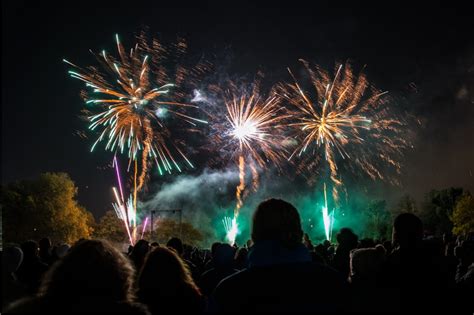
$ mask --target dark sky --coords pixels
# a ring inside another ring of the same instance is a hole
[[[474,100],[474,17],[467,4],[448,2],[453,7],[442,7],[433,2],[417,8],[408,2],[369,2],[364,6],[353,0],[345,7],[341,1],[286,1],[285,6],[277,7],[275,2],[256,4],[243,1],[217,1],[213,2],[195,1],[188,5],[179,1],[116,1],[109,3],[101,1],[35,1],[7,0],[2,2],[2,183],[35,176],[44,171],[66,171],[78,185],[80,201],[98,216],[110,204],[110,186],[116,181],[111,170],[100,170],[110,159],[110,155],[100,152],[89,154],[90,142],[73,134],[78,130],[85,130],[86,123],[77,118],[83,103],[79,96],[81,83],[66,76],[68,68],[60,61],[65,58],[85,66],[94,62],[88,50],[114,49],[114,34],[119,33],[126,43],[131,43],[134,33],[146,24],[152,34],[158,33],[167,38],[174,38],[178,33],[188,39],[190,53],[221,56],[231,52],[230,70],[243,75],[262,69],[270,80],[287,80],[285,69],[301,58],[331,66],[336,61],[351,59],[356,66],[367,64],[366,72],[370,80],[381,88],[404,100],[402,105],[422,119],[424,125],[417,131],[416,150],[406,156],[403,188],[393,188],[398,193],[407,192],[419,199],[431,188],[462,186],[474,192]]]

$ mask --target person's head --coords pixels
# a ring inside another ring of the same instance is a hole
[[[169,248],[174,249],[177,254],[181,256],[183,253],[184,249],[183,244],[180,238],[174,237],[168,241],[166,246]]]
[[[464,264],[468,265],[474,262],[474,241],[472,240],[466,240],[462,242],[461,243],[461,244],[454,249],[454,255]]]
[[[51,240],[49,238],[45,237],[46,238],[42,238],[39,242],[39,247],[40,251],[48,251],[51,247]]]
[[[314,252],[315,252],[323,256],[323,257],[327,255],[327,249],[323,244],[319,244],[314,247]]]
[[[404,248],[415,247],[419,245],[422,240],[423,236],[423,226],[422,222],[416,215],[409,213],[402,213],[395,218],[393,225],[392,236],[392,240],[393,244],[398,244],[400,248]]]
[[[338,244],[338,248],[352,249],[357,247],[358,243],[358,236],[349,228],[341,228],[339,232],[336,237]]]
[[[239,269],[242,269],[246,267],[247,266],[247,262],[248,250],[245,248],[240,248],[235,252],[235,256],[234,258],[235,262],[235,266]]]
[[[278,241],[286,247],[293,247],[302,243],[303,232],[301,226],[301,222],[299,214],[296,208],[292,205],[284,200],[271,198],[259,204],[253,216],[252,229],[251,236],[254,243],[257,244],[261,241]]]
[[[32,239],[21,244],[21,248],[23,252],[23,256],[25,260],[30,260],[30,259],[38,257],[39,250],[38,248],[38,244],[34,241]]]
[[[133,282],[134,271],[130,264],[129,260],[125,257],[116,249],[106,241],[96,240],[84,240],[72,246],[68,253],[51,268],[47,273],[39,291],[39,295],[55,299],[60,302],[66,300],[81,298],[101,299],[104,303],[110,301],[130,301],[133,297]]]
[[[375,247],[375,243],[373,239],[367,238],[363,239],[362,238],[359,242],[359,248],[370,248]]]
[[[388,255],[389,254],[392,252],[392,241],[388,240],[384,242],[383,241],[383,246],[385,249]]]
[[[134,255],[145,256],[148,252],[150,248],[149,242],[143,239],[140,239],[135,245],[132,250],[132,255]]]
[[[383,245],[381,244],[377,244],[375,247],[375,249],[379,251],[383,256],[386,256],[387,255],[387,251]]]
[[[350,255],[350,277],[351,281],[358,280],[363,280],[376,279],[379,270],[384,260],[385,255],[383,251],[379,249],[375,248],[364,248],[362,249],[355,249],[351,250]]]
[[[451,243],[455,241],[455,239],[452,233],[450,232],[446,232],[442,234],[443,243],[446,244]]]
[[[211,256],[214,258],[216,254],[217,248],[221,245],[223,244],[219,242],[214,242],[211,246]]]
[[[215,251],[214,258],[214,262],[216,267],[224,267],[231,266],[233,262],[234,258],[234,249],[228,244],[224,243],[219,245]]]
[[[154,241],[156,242],[152,242],[150,245],[151,248],[159,247],[160,246],[158,242]]]
[[[65,256],[71,247],[67,244],[61,244],[54,248],[54,254],[55,254],[57,258],[61,258]]]
[[[175,251],[164,247],[157,247],[148,253],[138,278],[138,286],[141,294],[170,294],[180,288],[184,287],[191,288],[197,292],[200,292],[193,280],[190,272],[187,266]]]
[[[22,249],[16,246],[9,246],[4,249],[3,255],[2,253],[3,266],[2,271],[8,274],[10,274],[16,271],[21,264],[23,260],[23,254]]]

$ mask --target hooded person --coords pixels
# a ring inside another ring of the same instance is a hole
[[[248,267],[241,271],[223,280],[215,289],[211,302],[211,309],[219,311],[235,311],[239,312],[252,311],[276,311],[289,312],[308,311],[313,312],[336,311],[341,310],[346,298],[347,286],[344,280],[335,270],[313,262],[310,253],[303,243],[303,234],[300,217],[296,208],[288,202],[278,199],[269,199],[261,203],[257,208],[253,216],[251,237],[254,244],[248,253]]]

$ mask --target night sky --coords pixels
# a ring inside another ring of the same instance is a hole
[[[104,168],[110,160],[110,155],[99,151],[89,153],[91,139],[83,139],[75,133],[86,129],[86,123],[78,117],[84,104],[78,93],[83,85],[67,76],[68,67],[61,60],[66,58],[80,65],[95,63],[89,49],[113,52],[115,48],[114,35],[118,32],[128,48],[133,42],[133,34],[146,25],[151,33],[173,39],[179,34],[188,40],[190,54],[208,56],[226,63],[234,75],[248,75],[262,69],[269,81],[289,80],[285,67],[296,65],[299,57],[330,67],[337,61],[351,60],[356,68],[367,64],[365,72],[374,84],[400,100],[399,104],[421,119],[422,127],[416,127],[415,151],[406,155],[402,188],[393,188],[393,195],[408,193],[420,200],[429,189],[462,186],[474,193],[474,18],[467,4],[460,4],[454,9],[433,4],[417,7],[397,1],[376,8],[372,0],[364,7],[352,0],[353,7],[344,6],[338,1],[287,1],[285,7],[274,7],[271,2],[258,6],[249,2],[195,1],[190,5],[176,1],[115,1],[108,4],[102,1],[58,1],[2,1],[2,183],[33,177],[45,171],[66,171],[79,186],[79,200],[98,217],[108,209],[111,201],[110,188],[115,182],[114,173]]]

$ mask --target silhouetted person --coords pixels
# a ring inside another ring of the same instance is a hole
[[[238,248],[235,252],[235,248],[234,250],[235,254],[234,261],[234,265],[235,269],[242,270],[246,268],[248,263],[248,252],[247,248],[241,247],[243,248]]]
[[[173,249],[180,257],[185,263],[190,271],[193,278],[193,279],[197,279],[199,278],[198,271],[197,267],[189,260],[184,258],[184,246],[180,238],[174,237],[168,241],[166,246],[171,249]]]
[[[449,277],[454,279],[456,275],[456,272],[458,264],[458,260],[455,256],[455,248],[456,246],[455,239],[451,233],[444,233],[443,236],[443,241],[444,255],[446,258],[446,262],[448,266],[449,273]]]
[[[474,240],[467,240],[462,242],[460,246],[456,247],[455,252],[459,262],[456,273],[455,277],[456,283],[460,288],[469,290],[474,291]]]
[[[206,271],[213,268],[214,266],[214,261],[217,248],[223,243],[218,242],[214,242],[211,246],[211,258],[206,264],[204,268],[205,272]]]
[[[297,210],[290,203],[277,199],[270,199],[261,203],[257,208],[254,214],[251,234],[254,244],[248,255],[248,268],[241,271],[223,280],[217,287],[213,295],[213,309],[220,311],[271,311],[293,312],[304,311],[327,311],[338,310],[345,304],[340,302],[346,299],[346,287],[342,278],[333,270],[318,264],[312,263],[310,253],[302,242],[303,233],[301,227],[300,217]]]
[[[247,240],[246,244],[246,248],[249,249],[253,246],[253,243],[251,239]]]
[[[377,248],[371,248],[355,249],[350,252],[350,276],[349,276],[351,291],[351,297],[352,301],[350,309],[357,312],[382,312],[386,310],[385,305],[390,302],[387,297],[389,297],[388,292],[383,290],[378,283],[381,269],[385,259],[385,249],[381,246]]]
[[[158,247],[148,254],[138,279],[138,297],[140,301],[148,306],[152,314],[160,314],[173,313],[180,314],[195,313],[204,311],[205,303],[203,298],[198,288],[195,284],[192,278],[189,270],[183,261],[175,251],[166,248]]]
[[[130,244],[127,249],[127,255],[129,256],[133,250],[134,246]]]
[[[383,271],[384,286],[389,287],[394,303],[389,304],[393,306],[399,306],[401,311],[408,310],[440,310],[447,306],[451,302],[447,299],[446,292],[452,282],[447,278],[449,275],[444,266],[443,257],[435,256],[430,248],[423,244],[423,225],[421,220],[413,214],[409,213],[403,213],[396,217],[393,224],[392,237],[392,241],[394,248],[391,253],[387,258],[387,263]]]
[[[2,311],[12,302],[26,295],[26,291],[24,286],[18,281],[16,274],[18,268],[22,262],[23,258],[23,254],[22,250],[18,247],[13,246],[6,247],[2,253]]]
[[[207,271],[203,273],[199,282],[201,290],[204,295],[209,296],[215,288],[220,281],[228,276],[238,271],[238,270],[234,268],[234,249],[228,244],[221,244],[217,248],[213,259],[214,263],[214,267]]]
[[[333,260],[333,267],[340,272],[346,279],[349,275],[349,271],[350,251],[358,247],[358,238],[356,234],[354,234],[352,230],[348,228],[342,228],[339,232],[336,237],[338,244]]]
[[[360,240],[358,245],[357,248],[371,248],[375,247],[376,244],[375,244],[374,240],[369,238],[365,238]]]
[[[180,239],[176,237],[172,237],[167,243],[167,247],[172,249],[181,257],[182,257],[184,250],[183,244],[181,240],[182,239]]]
[[[305,232],[303,239],[303,244],[307,247],[309,251],[311,251],[315,248],[314,247],[308,234],[306,233]]]
[[[52,250],[51,240],[50,239],[46,237],[41,239],[38,244],[39,244],[39,256],[41,261],[49,266],[54,262],[54,260]]]
[[[145,240],[141,239],[136,243],[131,252],[129,256],[137,272],[138,273],[143,265],[145,258],[148,253],[150,249],[149,242]]]
[[[71,247],[67,244],[60,244],[54,248],[53,252],[53,256],[55,261],[60,259],[64,257],[67,254]]]
[[[13,304],[10,311],[14,313],[32,312],[49,313],[60,313],[65,314],[75,312],[93,312],[100,313],[104,312],[119,313],[125,312],[135,314],[148,314],[146,307],[133,302],[135,297],[133,293],[133,285],[134,271],[128,259],[112,246],[106,242],[97,240],[83,240],[75,244],[70,250],[67,255],[60,260],[49,270],[44,279],[38,294],[34,297],[21,300]]]
[[[45,263],[41,262],[40,258],[38,254],[38,244],[34,241],[30,240],[25,242],[20,246],[23,252],[23,260],[21,264],[16,273],[18,279],[26,288],[28,294],[32,294],[36,293],[39,287],[42,278],[48,267]]]
[[[383,245],[386,251],[387,256],[388,255],[391,254],[393,246],[392,245],[392,241],[388,240],[388,241],[383,242]]]

